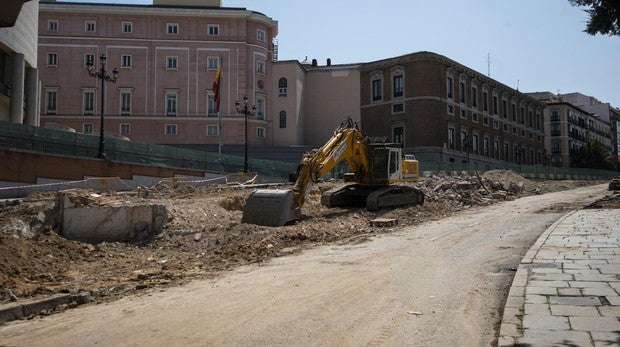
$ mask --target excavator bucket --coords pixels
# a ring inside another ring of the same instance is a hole
[[[300,209],[296,205],[293,190],[263,189],[254,190],[248,197],[243,212],[242,223],[254,224],[268,226],[281,226],[291,221],[299,219],[301,215]]]

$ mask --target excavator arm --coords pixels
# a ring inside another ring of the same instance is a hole
[[[356,176],[361,178],[366,176],[370,169],[370,161],[368,157],[368,149],[365,140],[365,136],[359,129],[357,124],[348,116],[335,131],[333,136],[320,148],[305,154],[298,168],[297,178],[293,190],[296,205],[299,209],[302,207],[313,183],[314,183],[344,160],[348,163],[350,171]]]

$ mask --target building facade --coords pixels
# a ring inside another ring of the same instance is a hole
[[[3,9],[0,18],[0,120],[16,123],[24,123],[35,126],[39,125],[38,101],[38,93],[39,89],[37,63],[38,12],[39,8],[38,1],[8,0],[2,3]]]
[[[596,115],[604,121],[608,122],[610,126],[611,144],[612,151],[611,149],[612,156],[616,163],[620,164],[619,158],[620,156],[620,109],[612,107],[609,103],[605,103],[600,101],[594,97],[575,92],[571,93],[561,95],[562,100],[577,106],[582,109]]]
[[[275,113],[279,114],[278,126],[274,128],[274,146],[297,146],[320,147],[333,135],[334,131],[346,117],[350,117],[355,121],[360,122],[360,75],[359,64],[346,64],[332,65],[329,59],[325,65],[319,65],[315,59],[311,62],[305,60],[301,62],[295,61],[279,61],[274,63],[273,81],[274,89],[278,91],[274,98]]]
[[[490,163],[503,161],[531,165],[540,165],[544,163],[543,104],[535,99],[443,56],[430,52],[419,52],[407,55],[363,64],[361,68],[361,122],[363,130],[370,136],[387,137],[389,141],[403,144],[406,153],[414,153],[421,161],[436,162],[473,162]]]
[[[547,104],[544,111],[545,145],[546,150],[549,155],[549,165],[566,168],[573,166],[574,154],[586,143],[591,140],[599,141],[611,154],[612,150],[612,137],[610,123],[598,114],[586,110],[564,99],[564,95],[557,95],[550,92],[536,92],[527,94]]]
[[[241,8],[221,8],[221,1],[207,1],[185,0],[179,1],[155,0],[153,5],[101,4],[41,1],[39,20],[39,63],[42,88],[40,109],[42,126],[62,125],[84,133],[98,133],[102,102],[106,133],[148,143],[214,146],[245,143],[246,119],[236,110],[235,101],[247,97],[249,107],[256,106],[256,113],[247,122],[248,144],[256,146],[269,146],[273,144],[272,119],[272,61],[274,57],[273,39],[277,36],[277,22],[263,14]],[[92,62],[99,71],[101,55],[107,57],[105,67],[109,74],[116,67],[119,75],[116,83],[104,83],[105,100],[102,100],[102,81],[89,76],[85,68]],[[219,113],[212,88],[218,69],[221,69]]]

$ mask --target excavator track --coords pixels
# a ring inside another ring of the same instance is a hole
[[[424,202],[424,193],[419,189],[414,187],[398,185],[381,186],[371,185],[349,184],[350,185],[341,186],[334,188],[324,193],[321,197],[321,203],[325,206],[332,207],[357,206],[364,207],[371,211],[375,211],[381,208],[409,205],[422,205]]]

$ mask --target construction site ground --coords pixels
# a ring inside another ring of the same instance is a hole
[[[255,188],[238,185],[209,185],[199,186],[167,183],[126,192],[97,192],[90,190],[79,190],[71,193],[82,199],[83,204],[103,204],[115,202],[164,204],[167,208],[169,221],[164,231],[139,244],[117,243],[91,244],[67,240],[57,233],[59,226],[54,224],[58,192],[34,193],[22,199],[0,201],[0,275],[0,304],[23,299],[41,297],[59,293],[89,292],[93,302],[103,302],[129,295],[138,295],[180,284],[193,279],[218,276],[223,272],[242,265],[264,262],[270,259],[302,251],[307,248],[329,243],[362,243],[377,235],[392,232],[403,226],[413,225],[453,215],[465,209],[478,208],[504,200],[510,200],[526,195],[538,194],[603,183],[599,181],[541,181],[527,180],[511,171],[490,171],[480,175],[431,176],[415,184],[426,193],[425,205],[368,212],[365,208],[326,208],[320,204],[320,193],[341,183],[327,182],[315,185],[302,209],[302,220],[280,227],[268,227],[241,223],[242,211],[248,194]],[[370,221],[379,218],[391,220],[386,226],[373,226]]]

